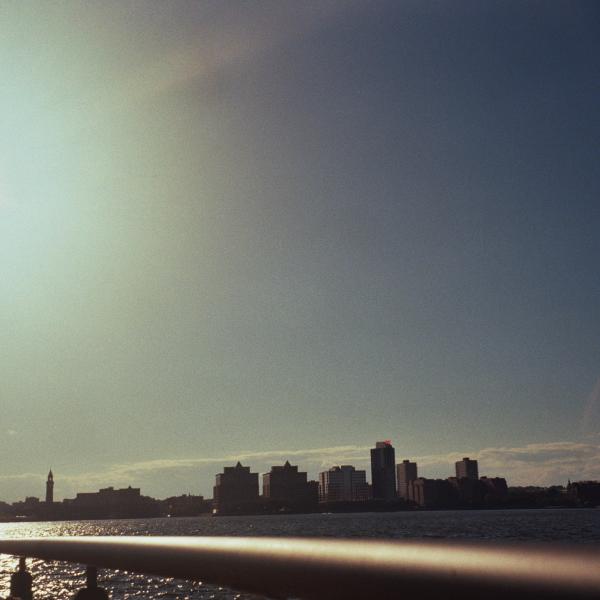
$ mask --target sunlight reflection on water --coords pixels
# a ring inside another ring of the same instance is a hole
[[[386,513],[287,515],[212,518],[208,516],[193,518],[27,523],[0,523],[0,537],[77,536],[136,535],[303,536],[398,539],[419,538],[441,538],[450,539],[554,541],[597,544],[600,540],[600,510],[558,510],[446,511]],[[160,599],[195,600],[249,600],[257,597],[226,590],[213,585],[114,571],[104,570],[99,573],[99,579],[113,600]],[[59,562],[49,563],[39,560],[28,560],[28,566],[34,578],[34,595],[38,598],[64,600],[72,598],[76,591],[85,585],[85,566]],[[0,555],[0,597],[8,597],[10,575],[17,565],[16,558]]]
[[[245,600],[258,598],[247,594],[241,594],[199,582],[191,582],[132,573],[117,570],[113,571],[104,570],[99,573],[99,584],[108,590],[110,598],[115,600],[156,599],[200,600],[211,599],[228,600],[232,599]],[[157,534],[156,525],[163,520],[156,520],[155,527],[147,528],[145,521],[127,521],[79,522],[35,523],[0,523],[0,537],[11,538],[90,535],[142,535]],[[37,559],[29,559],[28,568],[33,577],[33,590],[34,598],[53,598],[57,600],[65,600],[73,597],[80,588],[85,587],[85,566],[61,562],[47,562]],[[10,575],[18,565],[18,559],[0,554],[0,597],[8,597],[10,587]]]

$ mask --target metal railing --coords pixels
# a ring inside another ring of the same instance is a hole
[[[406,597],[413,594],[415,598],[505,599],[536,598],[600,598],[600,551],[593,548],[517,544],[509,545],[409,541],[397,542],[362,540],[244,537],[46,537],[23,539],[0,539],[0,554],[70,562],[104,568],[204,582],[274,598],[335,599],[375,598],[382,599]]]

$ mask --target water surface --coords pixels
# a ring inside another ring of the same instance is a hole
[[[190,518],[87,521],[0,524],[0,537],[11,537],[99,535],[283,536],[398,539],[459,539],[496,541],[532,541],[554,543],[596,544],[600,542],[600,509],[545,509],[541,510],[454,511],[293,515],[222,517],[203,516]],[[113,600],[158,600],[162,599],[193,600],[227,600],[235,598],[247,600],[253,597],[199,582],[191,582],[120,572],[102,571],[101,580]],[[65,563],[45,563],[39,560],[30,560],[29,565],[34,578],[34,593],[37,598],[67,600],[84,584],[84,567]],[[0,560],[0,597],[8,596],[10,574],[17,564],[14,558],[2,556]]]

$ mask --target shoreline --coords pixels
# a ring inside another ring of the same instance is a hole
[[[395,513],[410,513],[459,512],[463,513],[472,512],[512,511],[529,510],[593,510],[600,507],[594,506],[576,506],[549,505],[545,506],[501,506],[485,507],[481,506],[475,507],[439,507],[425,508],[421,507],[398,509],[360,510],[334,510],[312,511],[282,512],[236,512],[216,514],[206,512],[194,515],[116,516],[112,516],[81,518],[14,518],[0,517],[0,524],[11,523],[38,523],[51,522],[55,523],[66,522],[90,522],[143,520],[217,518],[234,517],[263,517],[342,514],[373,515]]]

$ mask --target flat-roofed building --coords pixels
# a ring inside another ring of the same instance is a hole
[[[403,460],[403,462],[398,464],[396,467],[398,497],[405,499],[409,499],[409,486],[410,482],[415,480],[418,478],[417,469],[417,463],[407,460]]]
[[[370,450],[371,462],[372,489],[373,499],[393,500],[396,496],[396,475],[395,450],[390,441],[384,441],[382,442],[376,442],[376,447]]]
[[[584,506],[600,506],[600,482],[593,480],[585,480],[587,481],[569,482],[567,488],[567,493],[579,503]]]
[[[308,485],[307,472],[298,472],[298,466],[292,466],[288,461],[282,466],[272,466],[270,472],[262,475],[263,487],[263,497],[273,502],[285,505],[291,508],[298,507],[305,507],[309,504],[315,501],[313,490],[315,488]]]
[[[410,499],[418,505],[425,508],[446,508],[451,507],[456,504],[457,498],[457,492],[448,480],[436,479],[419,478],[409,483],[409,493]]]
[[[484,484],[479,481],[481,480],[465,477],[459,478],[451,477],[448,480],[455,490],[457,495],[457,499],[460,505],[465,506],[478,506],[482,504],[485,496],[485,489]]]
[[[115,489],[113,487],[101,488],[98,492],[86,493],[77,493],[76,498],[71,501],[73,506],[88,507],[123,505],[129,505],[137,503],[141,497],[141,492],[140,488],[134,488],[130,486],[129,488]]]
[[[497,501],[505,499],[508,495],[508,488],[506,479],[501,477],[486,477],[484,476],[479,479],[483,487],[486,501]]]
[[[472,460],[468,457],[464,457],[461,461],[457,461],[455,464],[456,472],[456,478],[460,479],[464,478],[476,480],[479,478],[478,473],[478,464],[477,460]]]
[[[335,466],[330,469],[319,474],[319,501],[326,502],[363,501],[369,499],[370,495],[369,485],[366,480],[366,472],[363,470],[356,470],[354,466],[348,465]]]
[[[63,499],[63,511],[71,518],[104,518],[108,517],[119,518],[159,516],[160,512],[159,503],[151,498],[141,495],[141,489],[130,487],[117,489],[111,486],[92,493],[77,493],[75,499]]]
[[[206,500],[200,495],[194,495],[189,494],[169,497],[160,502],[162,509],[167,516],[174,517],[194,516],[210,512],[212,507],[212,503]]]
[[[216,474],[216,484],[213,489],[214,493],[213,500],[214,508],[217,513],[238,512],[243,512],[257,505],[259,498],[259,494],[258,473],[251,473],[250,467],[245,467],[239,462],[233,467],[225,467],[223,473]]]

